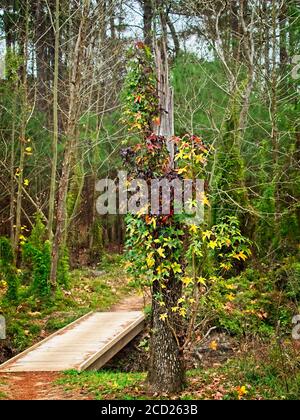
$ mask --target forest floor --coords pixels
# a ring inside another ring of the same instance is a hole
[[[300,382],[299,371],[289,372],[280,365],[280,360],[266,348],[260,347],[244,353],[238,353],[223,363],[215,363],[209,368],[205,367],[189,371],[187,375],[187,386],[180,394],[158,396],[147,391],[146,372],[123,372],[116,370],[102,370],[98,372],[88,372],[78,373],[74,371],[59,373],[34,373],[0,374],[0,399],[5,400],[118,400],[162,400],[166,399],[177,400],[300,400]]]
[[[22,373],[0,374],[0,399],[19,400],[87,400],[91,399],[106,400],[120,399],[127,400],[147,399],[212,400],[267,400],[300,399],[300,343],[288,341],[284,342],[239,339],[220,331],[213,331],[196,353],[186,355],[188,370],[186,387],[180,394],[165,396],[153,395],[147,391],[146,373],[149,356],[149,332],[146,330],[113,359],[105,368],[98,372],[88,372],[78,373],[73,371],[60,373]],[[2,361],[38,341],[77,318],[92,310],[109,310],[113,311],[142,310],[145,305],[144,299],[130,285],[118,258],[97,269],[77,270],[72,275],[72,284],[69,291],[63,291],[52,308],[43,307],[38,303],[25,301],[16,308],[11,308],[9,315],[9,339],[0,346],[0,357],[2,352]]]
[[[64,386],[58,384],[64,376],[58,373],[44,372],[37,373],[10,373],[0,374],[0,399],[19,400],[66,400],[70,399],[75,400],[88,399],[92,399],[92,392],[91,395],[84,392],[80,389],[73,389],[70,391],[66,391]],[[125,297],[118,303],[113,305],[110,310],[113,311],[120,311],[143,310],[144,306],[144,300],[142,296],[130,295]]]
[[[5,300],[5,290],[0,289],[0,312],[6,317],[7,339],[0,341],[0,364],[58,330],[91,311],[101,311],[116,310],[118,302],[123,302],[119,310],[131,305],[133,310],[136,306],[143,305],[143,298],[137,295],[137,291],[130,286],[119,256],[115,255],[105,259],[99,267],[72,271],[70,278],[70,286],[66,289],[59,289],[54,299],[41,300],[37,297],[32,297],[29,291],[29,285],[22,286],[20,293],[19,303],[15,306]]]

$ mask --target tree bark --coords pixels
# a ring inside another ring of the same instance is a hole
[[[54,214],[55,206],[56,184],[56,177],[58,158],[58,140],[59,134],[58,111],[58,90],[59,68],[59,54],[60,32],[60,0],[56,0],[55,25],[55,48],[54,69],[53,92],[53,130],[52,153],[51,173],[50,186],[49,206],[48,225],[48,231],[49,239],[52,240],[53,236],[53,230]]]
[[[143,11],[143,22],[144,40],[145,44],[149,47],[152,48],[153,42],[153,35],[152,26],[154,14],[152,0],[144,0],[142,1]]]
[[[167,23],[171,33],[174,45],[175,53],[175,57],[179,57],[178,56],[180,52],[180,43],[178,35],[176,31],[176,29],[169,15],[167,15],[166,18]]]
[[[183,351],[181,343],[183,335],[181,321],[176,313],[172,312],[172,308],[176,306],[178,301],[182,295],[182,283],[172,278],[166,283],[164,290],[158,282],[154,282],[152,293],[152,325],[151,348],[150,366],[148,378],[151,389],[155,392],[166,393],[175,393],[182,390],[185,382],[185,371],[183,357]],[[160,100],[161,118],[161,123],[158,129],[158,134],[166,138],[170,155],[170,170],[174,169],[174,156],[175,152],[173,142],[170,141],[174,135],[174,116],[173,93],[169,83],[169,69],[167,49],[166,21],[163,15],[161,19],[164,36],[161,42],[160,48],[156,45],[156,55],[158,78],[158,88]],[[158,294],[163,297],[163,301],[166,306],[161,306],[157,299]],[[161,315],[166,312],[169,314],[167,320],[162,320]]]
[[[14,249],[16,256],[18,251],[21,231],[22,198],[23,185],[24,179],[25,153],[26,145],[26,132],[28,121],[27,122],[28,116],[27,112],[28,104],[27,68],[28,58],[28,50],[29,28],[29,1],[27,0],[24,4],[24,24],[22,30],[22,54],[24,61],[21,70],[21,98],[22,103],[21,116],[20,139],[20,155],[18,173],[18,182],[16,200],[15,234],[14,239]]]
[[[175,393],[181,391],[185,383],[185,375],[183,355],[180,343],[181,325],[179,317],[175,314],[171,315],[166,322],[160,318],[162,314],[166,312],[166,307],[171,312],[171,308],[177,305],[178,300],[182,295],[182,285],[177,281],[170,281],[167,289],[162,289],[158,282],[154,283],[152,293],[152,330],[151,343],[150,366],[148,378],[152,391],[162,393]],[[157,293],[164,296],[165,307],[160,306],[156,298]]]
[[[90,0],[86,0],[83,6],[81,19],[74,52],[71,78],[70,82],[69,107],[68,120],[66,134],[66,146],[63,163],[62,172],[59,184],[57,209],[56,216],[56,229],[52,249],[52,257],[50,279],[51,287],[54,292],[57,282],[56,282],[58,263],[64,242],[66,225],[67,225],[67,212],[66,205],[71,169],[71,164],[75,141],[76,141],[76,128],[78,113],[80,102],[78,97],[80,88],[82,58],[84,47],[84,32],[86,28],[86,24],[87,16]]]

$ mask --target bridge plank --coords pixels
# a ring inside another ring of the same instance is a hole
[[[90,369],[98,369],[108,361],[130,341],[143,329],[145,317],[142,312],[112,312],[100,313],[97,312],[88,314],[81,318],[15,357],[0,366],[0,372],[25,372],[48,371],[61,371],[73,369],[80,371]]]

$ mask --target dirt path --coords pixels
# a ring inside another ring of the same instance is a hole
[[[62,375],[58,373],[40,372],[36,373],[6,373],[0,374],[0,399],[15,400],[75,400],[90,399],[90,397],[85,394],[81,394],[80,391],[74,392],[66,392],[63,388],[55,383],[57,379]],[[129,296],[111,308],[111,312],[134,311],[139,311],[144,309],[144,298],[141,296],[137,296]]]
[[[145,305],[145,301],[143,296],[139,296],[133,295],[134,296],[129,296],[124,299],[120,302],[112,307],[111,310],[113,312],[120,312],[141,311],[143,310]]]
[[[0,399],[11,400],[87,400],[91,399],[86,393],[84,394],[79,391],[81,390],[69,392],[65,391],[63,387],[56,384],[56,380],[61,376],[61,374],[45,372],[41,372],[37,373],[0,374]]]

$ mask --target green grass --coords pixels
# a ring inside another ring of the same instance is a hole
[[[237,357],[220,366],[209,369],[201,369],[189,371],[187,375],[187,385],[183,392],[171,398],[183,400],[300,400],[300,373],[297,369],[298,361],[290,359],[291,354],[286,353],[291,349],[287,347],[281,355],[274,345],[271,349],[267,348],[263,351],[258,348],[253,353]],[[146,373],[128,373],[105,371],[76,373],[78,372],[67,372],[58,380],[58,384],[63,385],[67,392],[79,391],[94,399],[107,400],[118,399],[122,400],[159,399],[170,398],[170,396],[158,396],[147,393]]]
[[[0,391],[0,400],[6,400],[7,398],[7,396],[4,392]]]
[[[83,391],[89,395],[90,394],[96,399],[100,400],[107,399],[112,399],[116,398],[121,399],[133,399],[133,395],[130,393],[136,393],[140,388],[140,386],[146,378],[146,374],[142,373],[126,373],[105,371],[95,372],[87,372],[79,373],[75,371],[70,371],[65,373],[63,377],[58,380],[57,384],[64,386],[65,391],[79,390]]]

